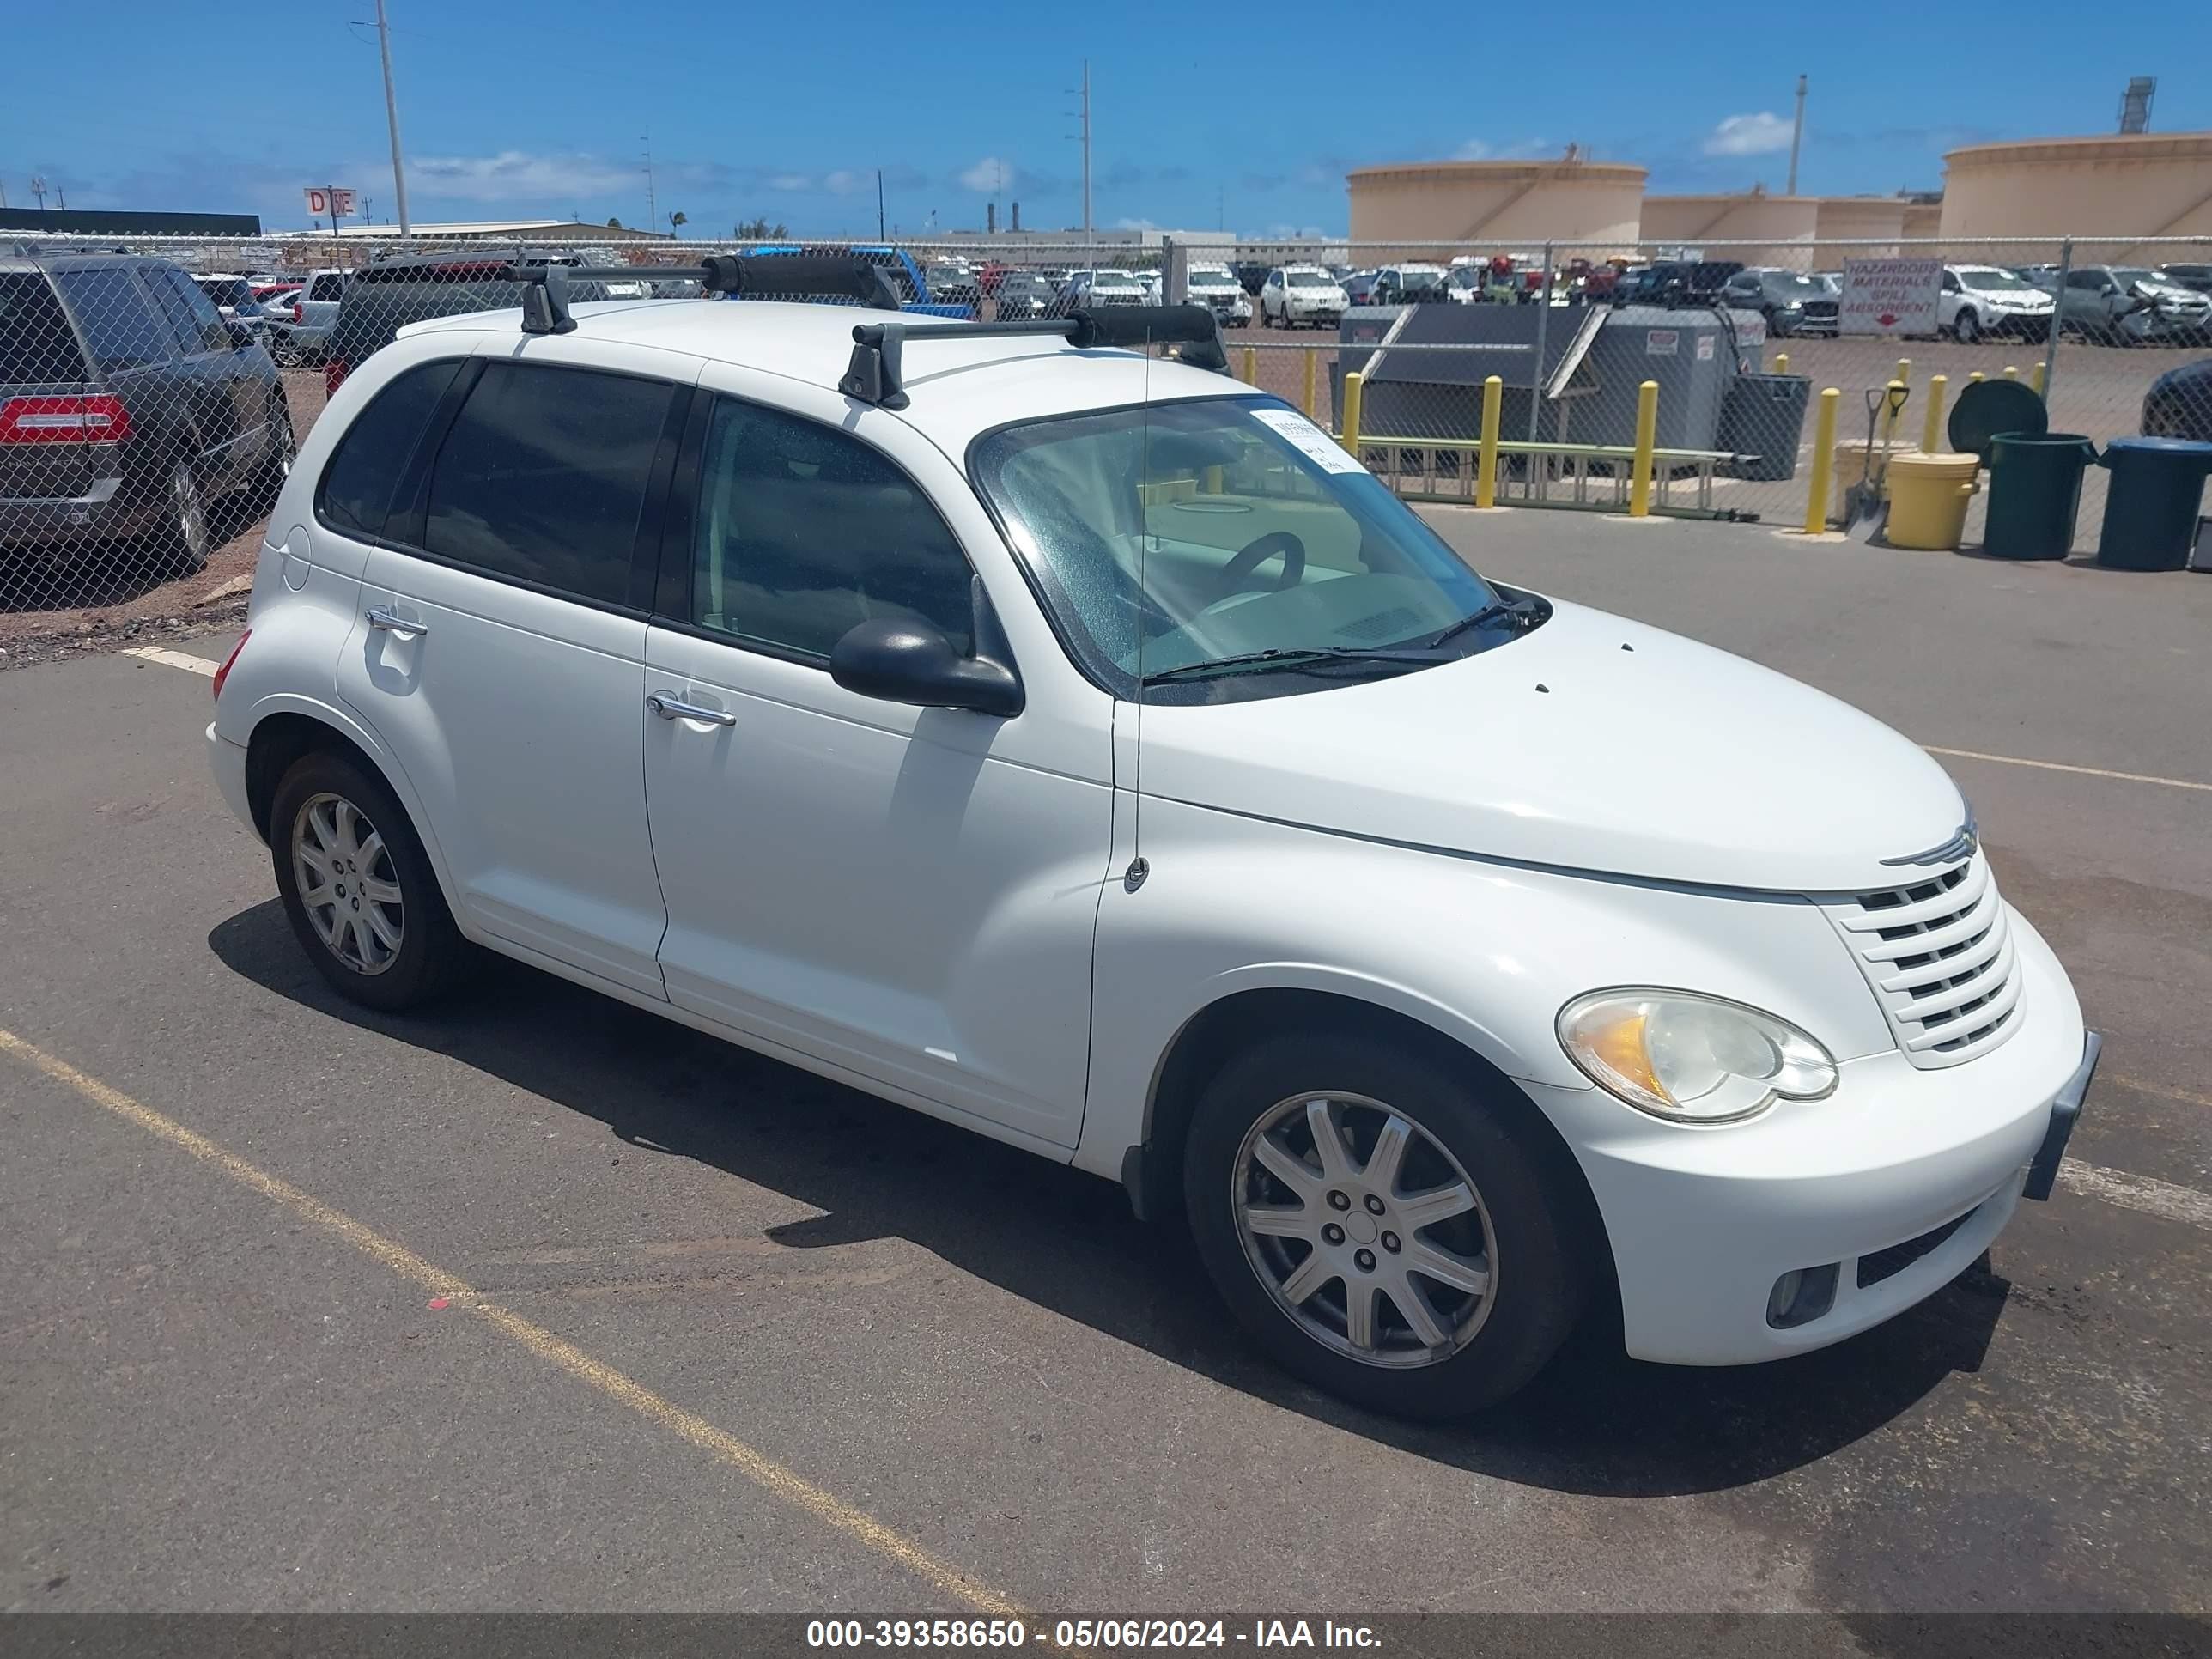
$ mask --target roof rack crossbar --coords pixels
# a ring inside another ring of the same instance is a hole
[[[781,255],[768,258],[713,254],[699,264],[678,265],[576,265],[547,263],[514,263],[501,271],[501,278],[522,284],[523,332],[563,334],[575,328],[568,292],[571,283],[677,279],[699,282],[707,291],[753,298],[791,298],[829,295],[848,297],[872,308],[898,311],[899,295],[884,270],[865,260],[834,256]]]
[[[1159,344],[1181,346],[1181,361],[1226,374],[1230,370],[1217,317],[1209,307],[1188,305],[1175,307],[1117,307],[1073,312],[1065,318],[1033,320],[935,324],[914,326],[896,322],[856,325],[852,333],[855,347],[838,390],[855,399],[891,410],[904,409],[909,402],[902,376],[904,343],[1029,336],[1059,336],[1080,349],[1103,347],[1139,348]]]

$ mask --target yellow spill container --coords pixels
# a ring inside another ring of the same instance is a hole
[[[1886,477],[1890,506],[1886,539],[1896,547],[1934,550],[1957,550],[1962,538],[1969,501],[1978,489],[1978,458],[1972,454],[1917,453],[1892,456]]]
[[[1837,443],[1834,451],[1834,517],[1840,521],[1844,518],[1846,498],[1850,489],[1869,475],[1871,455],[1874,471],[1881,471],[1881,458],[1886,451],[1893,461],[1899,456],[1917,452],[1917,445],[1901,439],[1875,440],[1870,447],[1863,438]]]

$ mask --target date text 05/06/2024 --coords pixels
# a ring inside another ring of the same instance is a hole
[[[1380,1637],[1369,1626],[1300,1619],[1260,1619],[1242,1628],[1220,1619],[1062,1619],[1048,1628],[1040,1620],[1034,1630],[1023,1620],[939,1619],[810,1620],[806,1628],[807,1644],[813,1648],[966,1649],[987,1650],[1023,1648],[1031,1641],[1063,1649],[1133,1650],[1152,1649],[1245,1647],[1263,1650],[1325,1648],[1371,1650],[1381,1647]]]

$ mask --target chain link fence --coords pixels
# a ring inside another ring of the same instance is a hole
[[[2212,440],[2212,241],[1709,245],[1682,247],[1198,244],[1152,248],[1022,238],[866,249],[912,309],[988,319],[1048,317],[1080,307],[1188,299],[1215,309],[1237,374],[1302,408],[1411,499],[1620,510],[1638,501],[1638,441],[1648,426],[1650,511],[1800,527],[1827,524],[1868,457],[1947,445],[1945,415],[1975,380],[2017,379],[2047,398],[2050,428],[2104,443],[2137,432]],[[0,240],[0,641],[47,617],[127,609],[173,611],[218,577],[250,569],[261,520],[331,390],[408,322],[520,303],[512,264],[567,264],[577,300],[718,301],[693,283],[639,271],[724,253],[793,250],[659,240],[516,246],[346,236],[240,242]],[[1936,318],[1845,314],[1838,280],[1848,260],[1900,256],[1940,261],[1945,273]],[[2103,471],[2086,475],[2075,546],[2094,545],[2103,504]],[[1822,392],[1836,390],[1832,477],[1815,490]],[[1896,416],[1869,408],[1893,380],[1908,392]],[[1975,496],[1966,536],[1979,539],[1984,498]]]

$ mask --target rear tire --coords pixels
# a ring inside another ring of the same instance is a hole
[[[165,575],[179,576],[195,574],[205,567],[214,545],[213,531],[208,505],[195,468],[189,459],[180,457],[173,462],[161,495],[162,524],[157,536],[157,551]]]
[[[417,834],[384,781],[349,756],[319,750],[295,763],[277,787],[270,809],[269,840],[280,897],[296,938],[327,983],[349,1000],[380,1011],[395,1012],[431,997],[448,983],[467,958],[468,946],[458,931]]]
[[[1364,1036],[1316,1030],[1264,1039],[1231,1060],[1206,1087],[1193,1117],[1184,1157],[1185,1211],[1207,1273],[1238,1321],[1284,1367],[1328,1391],[1394,1416],[1436,1420],[1466,1415],[1511,1395],[1536,1375],[1573,1328],[1588,1293],[1588,1247],[1566,1231],[1575,1212],[1490,1091],[1511,1085],[1468,1081],[1474,1067],[1444,1069],[1416,1051]],[[1334,1154],[1324,1153],[1318,1122],[1340,1134]]]

